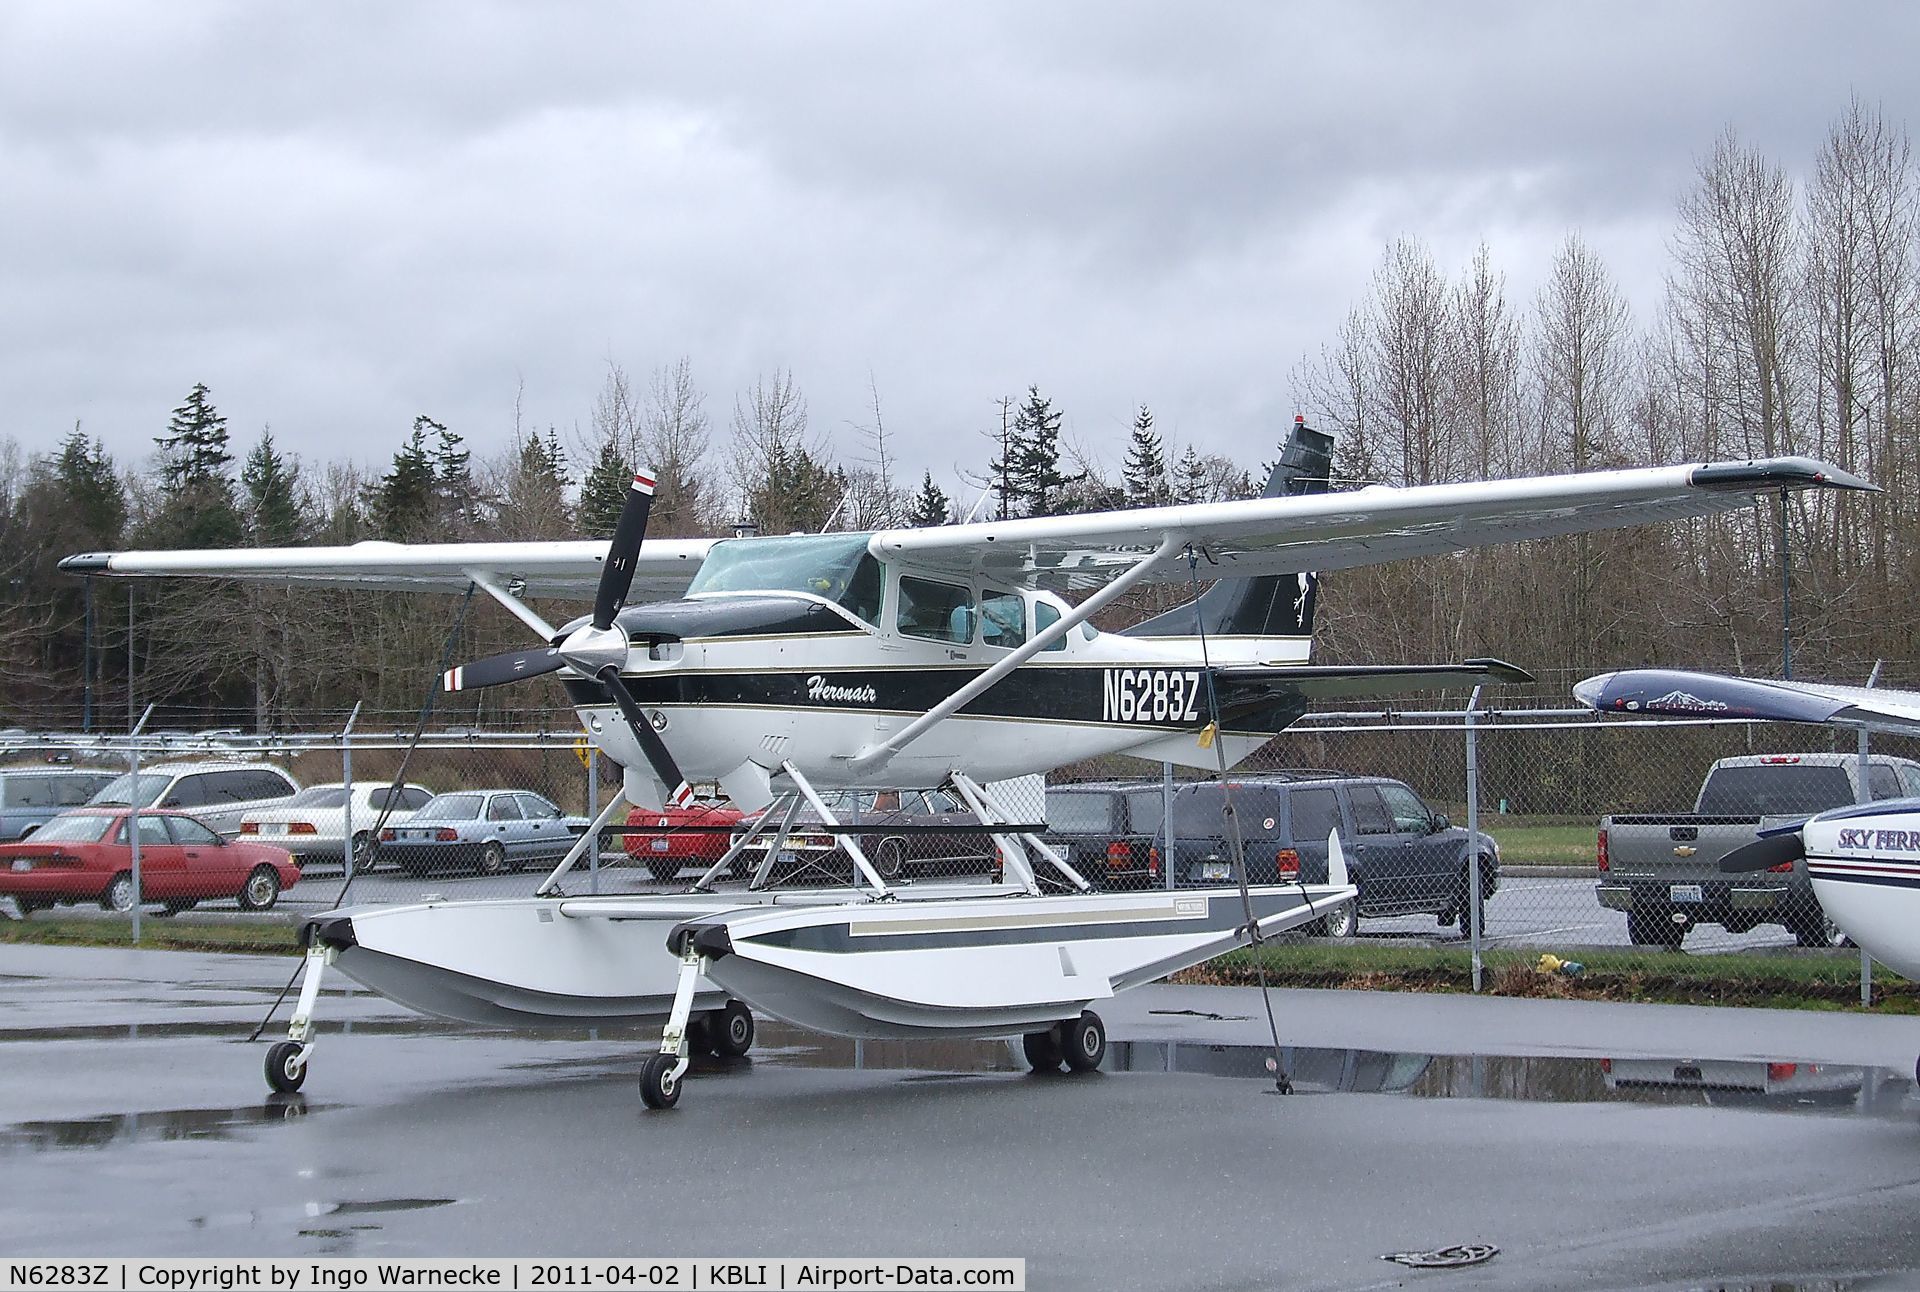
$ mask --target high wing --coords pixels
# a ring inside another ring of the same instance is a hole
[[[996,580],[1065,589],[1091,587],[1152,556],[1157,545],[1171,535],[1201,552],[1196,572],[1200,579],[1322,572],[1502,543],[1707,515],[1742,508],[1758,494],[1810,488],[1876,489],[1858,476],[1809,458],[1785,457],[1755,461],[1634,469],[1404,488],[1372,487],[1354,491],[879,532],[871,542],[874,555],[962,574],[978,569]],[[1145,579],[1178,583],[1188,578],[1187,560],[1181,554],[1161,558]]]
[[[1576,698],[1596,710],[1661,716],[1771,720],[1852,726],[1900,734],[1920,734],[1920,692],[1765,679],[1669,669],[1633,669],[1587,677],[1573,688]]]
[[[463,591],[476,573],[526,595],[592,598],[608,551],[607,541],[592,540],[442,544],[402,544],[372,540],[350,546],[92,553],[67,557],[59,565],[64,572],[148,576],[197,576],[304,585],[344,584],[373,589]],[[679,595],[697,572],[715,539],[676,539],[645,542],[636,561],[633,591],[659,597]]]
[[[998,581],[1068,590],[1095,587],[1154,557],[1139,577],[1169,583],[1188,579],[1187,560],[1166,541],[1201,552],[1196,573],[1201,580],[1333,570],[1495,544],[1697,516],[1741,508],[1757,495],[1784,489],[1874,489],[1859,477],[1805,457],[1759,460],[1319,494],[878,532],[869,541],[875,556],[963,576],[977,570]],[[347,584],[375,588],[461,591],[477,572],[517,594],[591,596],[607,545],[580,541],[454,544],[363,543],[342,547],[92,553],[67,557],[60,567],[71,574],[219,577],[298,584]],[[637,559],[634,592],[672,596],[686,587],[716,539],[646,542]]]

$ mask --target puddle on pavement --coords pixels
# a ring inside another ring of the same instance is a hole
[[[1909,1074],[1891,1069],[1790,1061],[1760,1062],[1564,1057],[1446,1056],[1338,1048],[1283,1047],[1282,1055],[1297,1093],[1355,1092],[1399,1094],[1412,1097],[1497,1099],[1556,1103],[1613,1102],[1862,1114],[1920,1119],[1920,1089]],[[753,1058],[767,1065],[903,1072],[908,1080],[964,1079],[967,1075],[1026,1072],[1018,1041],[863,1041],[822,1037],[773,1023],[761,1024]],[[1111,1040],[1101,1071],[1185,1074],[1270,1082],[1268,1047],[1187,1042]]]
[[[99,1148],[137,1142],[227,1139],[246,1129],[302,1118],[310,1112],[325,1110],[329,1105],[311,1104],[300,1095],[273,1095],[256,1105],[227,1109],[181,1109],[105,1115],[75,1119],[19,1122],[0,1128],[0,1157],[63,1150]]]

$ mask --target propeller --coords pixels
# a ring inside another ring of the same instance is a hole
[[[1719,868],[1722,872],[1739,873],[1766,870],[1778,865],[1790,864],[1805,856],[1805,843],[1798,830],[1761,838],[1732,850],[1720,859]]]
[[[611,539],[596,592],[592,619],[553,645],[505,652],[447,671],[441,680],[445,691],[458,691],[503,684],[549,673],[567,667],[604,685],[612,695],[661,785],[675,787],[667,797],[670,806],[680,806],[692,797],[691,790],[669,750],[619,675],[632,644],[615,619],[630,591],[649,518],[655,482],[651,474],[636,471]]]

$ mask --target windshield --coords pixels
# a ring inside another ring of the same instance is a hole
[[[456,794],[437,797],[415,813],[413,820],[469,820],[478,818],[482,801],[480,795]]]
[[[36,843],[44,841],[65,842],[98,842],[114,819],[108,814],[87,813],[62,815],[52,819],[35,832],[28,841]]]
[[[164,773],[130,773],[119,776],[99,791],[88,802],[96,804],[113,804],[135,806],[150,806],[171,781],[171,775]]]
[[[286,801],[283,807],[314,807],[331,808],[344,806],[346,799],[346,790],[340,786],[325,786],[311,788],[302,791]]]
[[[877,623],[881,603],[882,569],[868,552],[869,534],[857,533],[725,540],[713,544],[688,589],[688,595],[716,592],[803,592],[818,595],[841,606],[863,622]]]

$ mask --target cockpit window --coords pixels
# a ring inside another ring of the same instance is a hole
[[[1044,631],[1061,618],[1060,612],[1051,604],[1043,600],[1036,600],[1034,604],[1034,627],[1036,635]],[[1066,646],[1065,634],[1042,649],[1050,651],[1064,650]]]
[[[903,634],[947,642],[966,643],[972,640],[974,614],[970,589],[907,576],[900,578],[897,618],[898,630]]]
[[[1019,647],[1026,641],[1024,600],[1019,594],[988,589],[980,605],[982,639],[985,645],[1007,648]]]
[[[688,589],[688,595],[711,592],[801,592],[813,594],[838,604],[863,622],[878,623],[884,582],[882,566],[868,553],[869,534],[857,533],[724,540],[713,544]]]

